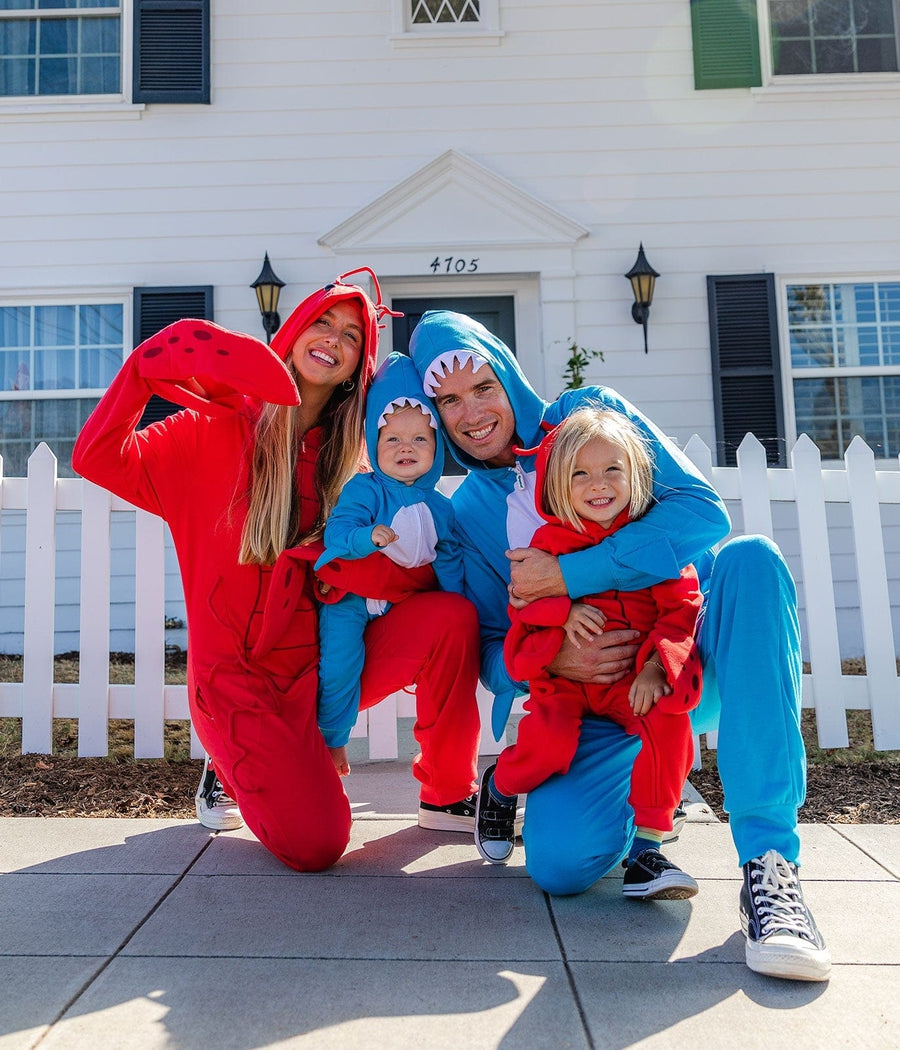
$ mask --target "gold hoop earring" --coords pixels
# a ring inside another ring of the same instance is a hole
[[[356,384],[352,378],[346,378],[341,385],[343,390],[348,393],[352,392],[355,388]]]

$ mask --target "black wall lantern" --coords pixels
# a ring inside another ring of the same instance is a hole
[[[267,345],[280,326],[280,319],[277,309],[280,292],[285,283],[278,278],[271,266],[267,252],[264,258],[263,265],[259,275],[250,287],[255,290],[266,336]]]
[[[632,316],[634,321],[643,326],[645,354],[648,350],[647,339],[647,326],[650,307],[652,303],[656,278],[661,275],[650,265],[645,256],[642,242],[641,241],[637,258],[631,269],[624,275],[631,283],[635,301],[632,306]]]

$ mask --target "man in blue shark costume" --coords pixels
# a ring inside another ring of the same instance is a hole
[[[703,699],[691,716],[697,733],[718,728],[718,762],[733,837],[743,872],[740,908],[748,966],[761,973],[800,980],[827,980],[831,959],[802,895],[798,877],[797,811],[805,796],[805,755],[800,728],[800,645],[795,586],[777,547],[764,537],[739,537],[712,551],[730,532],[729,516],[716,492],[660,430],[611,389],[596,386],[566,392],[549,405],[532,388],[508,347],[471,318],[446,311],[429,311],[413,333],[409,350],[427,394],[433,397],[455,459],[469,471],[452,498],[464,554],[467,593],[478,609],[482,633],[482,679],[495,695],[492,723],[496,739],[501,738],[514,697],[526,693],[528,684],[511,681],[504,666],[502,646],[509,625],[507,603],[560,594],[574,598],[611,589],[634,590],[674,577],[690,562],[698,569],[705,600],[697,639],[704,665]],[[654,505],[643,518],[593,548],[555,558],[527,547],[541,521],[534,506],[534,458],[519,451],[537,447],[545,431],[587,402],[622,411],[647,435],[655,460]],[[579,894],[622,861],[635,830],[627,799],[637,740],[628,748],[621,727],[602,719],[586,718],[570,771],[552,778],[529,794],[523,835],[528,872],[543,889],[555,894]],[[614,681],[634,657],[628,632],[610,632],[587,650],[566,645],[551,670],[579,680]]]
[[[335,593],[326,595],[320,613],[319,727],[342,776],[350,769],[342,752],[358,715],[365,658],[364,632],[369,622],[390,612],[391,604],[376,593],[355,594],[354,569],[361,559],[370,559],[372,572],[366,575],[367,584],[391,563],[408,572],[411,596],[427,588],[463,594],[462,558],[454,530],[454,514],[449,498],[434,490],[443,466],[443,447],[438,422],[408,356],[393,352],[374,375],[366,400],[365,436],[372,472],[355,474],[344,487],[326,525],[324,535],[325,550],[313,568],[338,562],[346,592],[334,603]],[[426,666],[417,680],[417,723],[413,730],[424,752],[414,763],[414,773],[427,785],[420,806],[420,825],[440,830],[455,830],[459,819],[449,802],[468,805],[474,789],[479,728],[475,691],[478,673],[476,652],[470,662],[459,650],[454,664]],[[380,462],[379,433],[392,421],[411,411],[417,422],[410,425],[411,441],[395,439],[385,450],[386,473]],[[424,634],[435,625],[422,616],[450,616],[452,609],[443,610],[432,604],[414,625],[407,623],[403,630]],[[388,526],[397,538],[381,546],[373,540],[373,527]]]

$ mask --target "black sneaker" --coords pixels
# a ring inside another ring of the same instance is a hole
[[[458,802],[442,807],[423,802],[419,803],[418,823],[419,827],[431,830],[472,833],[475,827],[476,795],[472,794]]]
[[[691,898],[697,894],[699,889],[697,882],[675,865],[668,861],[660,851],[654,848],[646,848],[626,866],[622,890],[625,896],[641,899],[654,900],[674,900]]]
[[[243,827],[244,823],[240,810],[235,801],[228,796],[217,776],[211,759],[206,756],[199,786],[195,798],[195,806],[199,822],[206,828],[219,831],[235,830]]]
[[[666,831],[663,835],[663,842],[669,842],[676,841],[679,837],[687,820],[687,812],[681,804],[673,811],[673,827],[671,831]]]
[[[747,965],[754,971],[766,975],[796,980],[823,981],[828,979],[831,966],[830,955],[803,898],[796,867],[773,849],[743,865],[744,880],[740,896],[741,923],[746,938],[745,955]]]
[[[509,803],[499,801],[490,790],[489,783],[496,766],[494,763],[486,769],[482,775],[476,808],[475,843],[479,853],[483,859],[493,864],[506,864],[513,853],[516,835],[516,822],[517,800]]]

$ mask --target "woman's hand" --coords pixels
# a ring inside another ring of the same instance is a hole
[[[237,395],[247,396],[278,404],[299,405],[297,386],[287,368],[270,347],[251,336],[229,331],[209,321],[198,319],[186,319],[171,324],[136,348],[139,374],[177,403],[202,409],[212,402],[222,402]]]
[[[633,669],[635,656],[639,647],[634,640],[640,637],[639,632],[627,629],[605,631],[583,647],[576,647],[569,639],[565,639],[556,657],[548,667],[551,674],[586,683],[611,684],[621,679]]]

